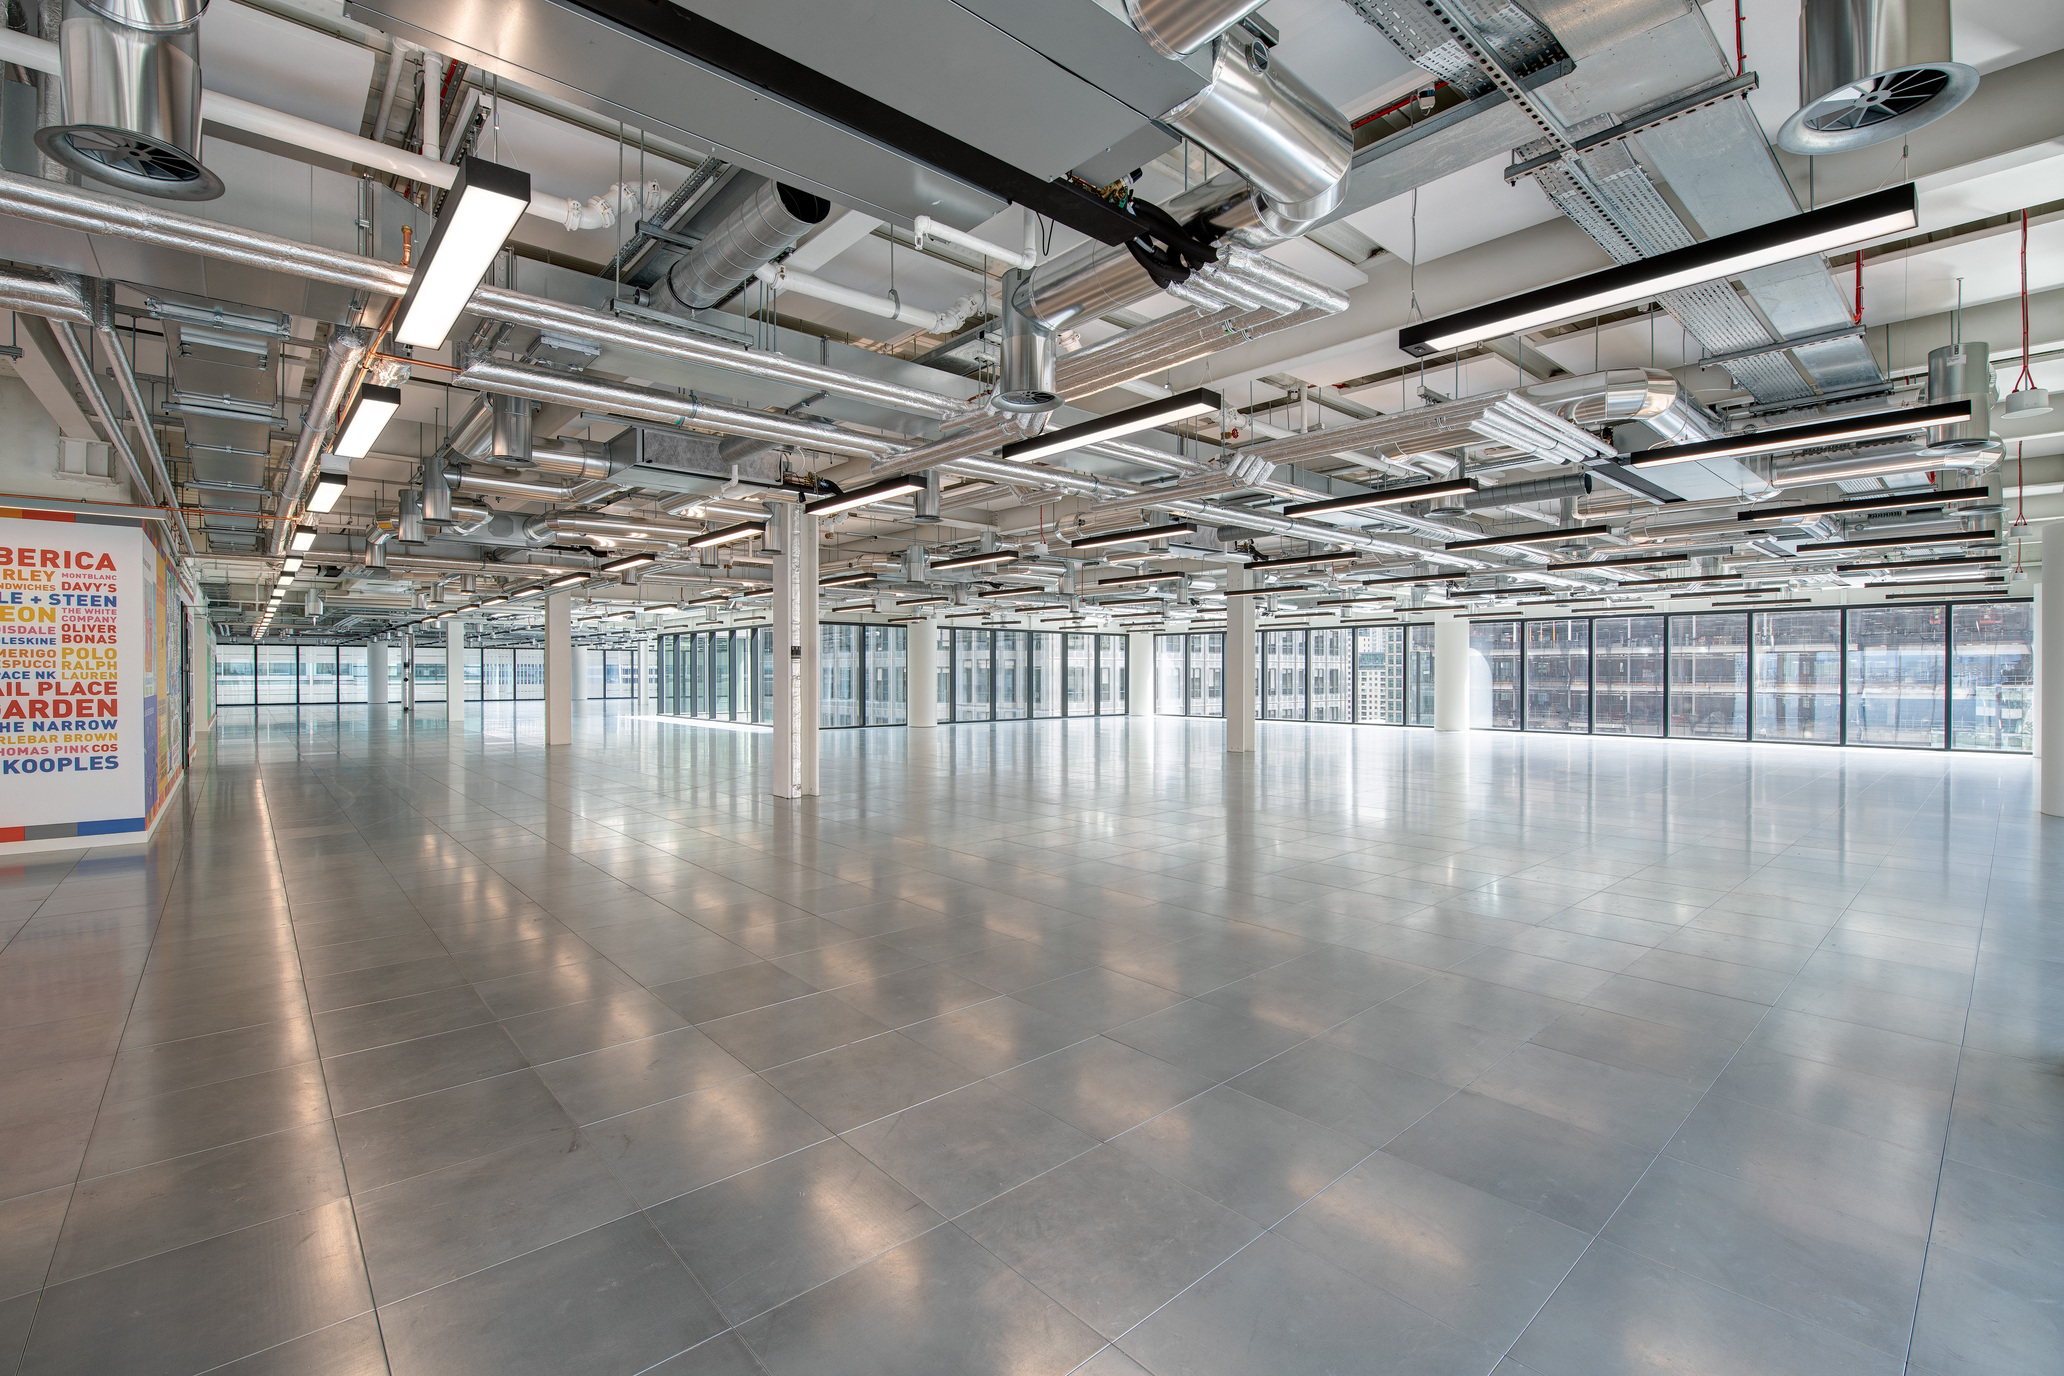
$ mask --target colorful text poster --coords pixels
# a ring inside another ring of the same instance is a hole
[[[151,811],[144,708],[154,685],[145,683],[148,650],[144,601],[152,592],[146,539],[138,526],[66,517],[39,519],[40,513],[0,512],[0,842],[145,831]]]

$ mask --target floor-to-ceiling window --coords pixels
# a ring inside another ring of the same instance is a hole
[[[1557,618],[1524,621],[1525,728],[1529,730],[1574,733],[1590,732],[1590,621],[1578,618]]]
[[[954,721],[981,721],[990,719],[992,708],[991,698],[993,659],[992,633],[985,629],[956,628],[954,632],[953,650],[955,673],[953,716]]]
[[[1434,643],[1435,629],[1430,623],[1406,626],[1406,725],[1433,726],[1435,713],[1434,670]]]
[[[771,625],[673,633],[657,639],[659,710],[670,715],[763,724],[773,723],[777,659]],[[830,728],[904,724],[907,711],[907,634],[904,628],[828,622],[820,623],[818,696],[820,726]]]
[[[867,725],[903,725],[907,718],[907,634],[902,627],[869,626],[863,628],[862,647],[864,667],[862,676],[864,717]]]
[[[1030,667],[1027,655],[1027,631],[998,630],[993,633],[993,663],[994,717],[998,720],[1017,720],[1026,718],[1030,712]]]
[[[1597,617],[1591,621],[1593,731],[1598,734],[1634,736],[1662,736],[1665,731],[1664,695],[1664,668],[1666,652],[1665,617],[1649,616]]]
[[[338,702],[343,703],[367,703],[370,696],[368,648],[361,646],[338,647]]]
[[[1404,626],[1374,626],[1354,629],[1354,670],[1353,691],[1356,721],[1364,723],[1404,725],[1406,696],[1405,631]]]
[[[1946,658],[1948,617],[1945,605],[1911,606],[1852,608],[1847,613],[1846,660],[1846,738],[1850,743],[1922,748],[1944,745],[1947,708]]]
[[[1954,606],[1951,619],[1952,649],[1950,719],[1954,749],[2031,752],[2034,745],[2034,649],[2033,604],[2025,602]]]
[[[819,691],[820,723],[827,727],[848,727],[860,724],[862,684],[860,633],[863,628],[852,624],[822,625],[819,667],[820,686]]]
[[[1353,674],[1353,630],[1338,628],[1314,628],[1308,632],[1308,719],[1315,721],[1346,722],[1352,718],[1354,689]]]
[[[1755,612],[1752,617],[1755,708],[1753,732],[1757,740],[1839,743],[1842,733],[1842,612],[1841,608]]]
[[[1472,662],[1471,726],[1493,729],[1519,729],[1522,724],[1519,707],[1519,680],[1521,661],[1518,621],[1473,621],[1469,628],[1469,645]],[[1479,660],[1487,697],[1477,701],[1476,666]]]
[[[1302,630],[1271,630],[1260,633],[1260,679],[1263,689],[1260,716],[1274,720],[1304,720],[1306,715],[1306,633]]]
[[[1670,736],[1742,740],[1748,736],[1748,618],[1746,613],[1694,613],[1669,617],[1667,719]]]

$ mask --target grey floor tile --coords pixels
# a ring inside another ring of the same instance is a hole
[[[2064,1318],[2061,1314],[2055,1270],[2027,1270],[1976,1258],[1939,1244],[1931,1246],[1913,1334],[1912,1359],[1916,1366],[1954,1376],[2048,1376],[2060,1369],[2060,1352],[2064,1352]]]
[[[1741,1036],[1722,1036],[1588,1006],[1560,1017],[1529,1039],[1532,1043],[1612,1066],[1672,1076],[1700,1087],[1709,1086],[1742,1044]]]
[[[567,1114],[533,1070],[526,1069],[338,1117],[336,1126],[352,1191],[365,1191],[511,1146],[530,1136],[574,1126]]]
[[[1093,1036],[1086,1027],[1007,996],[996,996],[957,1011],[900,1028],[901,1034],[979,1075],[994,1075]]]
[[[1951,1248],[1977,1260],[2039,1273],[2064,1274],[2064,1192],[2038,1183],[1950,1160],[1945,1161],[1931,1237],[1933,1243]]]
[[[994,1077],[1001,1087],[1100,1139],[1109,1138],[1211,1087],[1209,1078],[1185,1070],[1104,1037],[1093,1037]]]
[[[221,1082],[314,1060],[318,1051],[309,1020],[298,1019],[238,1029],[185,1040],[138,1047],[119,1054],[108,1078],[103,1106]]]
[[[1275,1229],[1286,1240],[1407,1302],[1472,1339],[1502,1348],[1509,1346],[1565,1276],[1589,1241],[1581,1232],[1522,1207],[1385,1153],[1376,1153],[1309,1202]]]
[[[1103,1344],[1094,1332],[950,1224],[937,1227],[825,1285],[742,1326],[738,1331],[770,1370],[785,1376],[1013,1376],[1017,1373],[1068,1373]],[[709,1376],[729,1376],[730,1368],[712,1367]]]
[[[1342,1049],[1457,1088],[1467,1084],[1520,1043],[1521,1038],[1392,1007],[1384,1003],[1350,1019],[1324,1034],[1320,1040]]]
[[[763,962],[655,986],[650,992],[688,1022],[698,1024],[816,993],[816,986],[768,962]]]
[[[711,1038],[752,1069],[763,1070],[885,1032],[883,1025],[827,993],[821,993],[698,1024]]]
[[[944,1217],[953,1218],[1098,1145],[1095,1139],[990,1083],[977,1082],[894,1115],[845,1132],[845,1140]]]
[[[1322,1039],[1300,1044],[1230,1081],[1231,1087],[1351,1137],[1371,1149],[1383,1145],[1455,1092],[1449,1085],[1346,1051]]]
[[[786,1302],[938,1225],[941,1217],[843,1141],[834,1139],[793,1153],[659,1205],[649,1213],[729,1322],[736,1324]]]
[[[1700,1100],[1700,1091],[1684,1081],[1650,1071],[1624,1068],[1529,1043],[1518,1047],[1469,1085],[1470,1090],[1647,1151],[1659,1151]]]
[[[955,1089],[977,1078],[976,1074],[898,1033],[890,1032],[761,1072],[764,1078],[828,1128],[842,1132]]]
[[[956,1225],[1104,1336],[1115,1339],[1257,1235],[1260,1228],[1204,1196],[1156,1172],[1107,1144],[1049,1172],[960,1218]]]
[[[322,1055],[335,1056],[490,1022],[496,1016],[469,986],[460,985],[314,1015],[313,1026]]]
[[[1223,1081],[1248,1070],[1305,1039],[1302,1034],[1238,1011],[1193,999],[1107,1030],[1105,1036],[1214,1081]]]
[[[1898,1376],[1901,1359],[1856,1344],[1820,1328],[1603,1242],[1589,1251],[1512,1350],[1512,1357],[1542,1376],[1647,1376],[1676,1371],[1695,1371],[1713,1376]]]
[[[205,1371],[330,1326],[371,1308],[348,1201],[340,1199],[312,1210],[292,1214],[52,1287],[44,1293],[20,1370],[25,1373],[127,1373]]]
[[[1950,1091],[1898,1083],[1822,1061],[1799,1058],[1752,1044],[1743,1048],[1712,1087],[1714,1093],[1876,1137],[1912,1150],[1931,1153],[1940,1152],[1950,1115]]]
[[[285,1215],[317,1208],[345,1195],[345,1184],[333,1130],[325,1121],[86,1180],[74,1190],[52,1265],[49,1283],[54,1284],[169,1251]]]
[[[1449,1328],[1419,1310],[1270,1234],[1254,1242],[1118,1341],[1120,1347],[1152,1372],[1186,1372],[1196,1376],[1242,1376],[1259,1371],[1329,1373],[1380,1370],[1402,1376],[1458,1376],[1485,1371],[1496,1359],[1496,1351]]]
[[[1087,1031],[1101,1031],[1177,1004],[1183,996],[1164,988],[1099,967],[1070,974],[1016,991],[1014,998],[1083,1027]]]
[[[511,1376],[579,1371],[600,1376],[632,1376],[717,1334],[725,1325],[680,1260],[642,1215],[631,1215],[383,1308],[380,1319],[394,1376]]]
[[[2064,1189],[2064,1153],[2057,1148],[2064,1135],[2064,1097],[2053,1065],[1967,1048],[1958,1075],[1948,1151],[1954,1159]]]
[[[681,1028],[538,1066],[536,1072],[577,1123],[593,1123],[751,1073],[740,1062],[695,1028]]]
[[[501,1026],[489,1023],[325,1059],[322,1068],[333,1112],[339,1115],[517,1070],[528,1062]]]
[[[0,1202],[0,1298],[35,1292],[44,1285],[58,1240],[60,1226],[65,1222],[73,1191],[69,1185]],[[0,1355],[7,1350],[0,1345]]]
[[[1597,1232],[1634,1185],[1653,1153],[1468,1090],[1446,1101],[1388,1145],[1387,1152],[1588,1233]]]
[[[1112,1139],[1112,1144],[1133,1158],[1206,1195],[1263,1227],[1271,1227],[1369,1154],[1364,1143],[1231,1087],[1221,1086],[1173,1108]]]
[[[510,1148],[355,1195],[359,1228],[375,1297],[383,1306],[633,1213],[637,1205],[614,1178],[604,1152],[577,1132],[566,1130],[538,1135]]]
[[[132,1102],[100,1112],[81,1172],[85,1176],[105,1174],[327,1119],[330,1115],[319,1066],[306,1063]]]
[[[1832,1210],[1812,1198],[1718,1174],[1665,1157],[1657,1161],[1605,1230],[1604,1240],[1884,1352],[1902,1355],[1911,1327],[1924,1247],[1921,1238],[1889,1229],[1870,1219]]]
[[[651,993],[627,991],[580,1003],[566,1005],[506,1020],[501,1026],[534,1066],[671,1031],[686,1025],[684,1020]]]
[[[830,1131],[757,1076],[747,1076],[594,1124],[583,1133],[642,1207],[656,1204],[810,1146],[831,1136]]]

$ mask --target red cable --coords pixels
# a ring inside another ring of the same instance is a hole
[[[1863,272],[1862,251],[1858,250],[1855,259],[1855,299],[1853,323],[1861,324],[1863,316]]]
[[[1742,0],[1735,0],[1735,24],[1737,43],[1737,76],[1742,75],[1745,69],[1745,48],[1743,38],[1744,18]]]
[[[2020,300],[2022,331],[2022,360],[2020,372],[2009,392],[2021,391],[2024,383],[2031,389],[2035,385],[2029,368],[2030,334],[2027,257],[2028,245],[2028,228],[2027,209],[2021,210],[2021,238],[2019,254],[2020,282]]]

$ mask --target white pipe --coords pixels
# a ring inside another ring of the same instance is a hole
[[[421,116],[419,120],[419,154],[427,156],[432,148],[441,148],[441,89],[445,60],[442,55],[427,49],[420,49],[423,84]],[[434,60],[435,77],[432,70]]]
[[[923,215],[915,217],[915,245],[922,251],[928,239],[938,239],[970,249],[1009,266],[1022,270],[1029,270],[1037,265],[1036,228],[1028,213],[1027,245],[1023,251],[1014,251]]]
[[[397,37],[391,40],[388,69],[372,132],[372,140],[384,144],[387,127],[398,91],[401,71],[410,52],[414,51],[414,45]]]
[[[203,93],[203,119],[379,171],[449,189],[459,173],[454,165],[211,90]],[[528,213],[570,228],[603,228],[601,197],[584,203],[534,190]],[[0,60],[56,75],[60,70],[57,44],[0,28]],[[611,189],[628,203],[622,187]],[[425,53],[426,67],[437,55]],[[428,119],[437,119],[432,105]],[[435,80],[426,76],[426,87]]]
[[[962,302],[950,311],[933,312],[898,301],[874,296],[833,283],[812,274],[789,270],[784,265],[764,264],[755,271],[755,278],[777,290],[785,290],[865,312],[886,319],[912,325],[924,332],[943,334],[972,311],[972,302]]]

